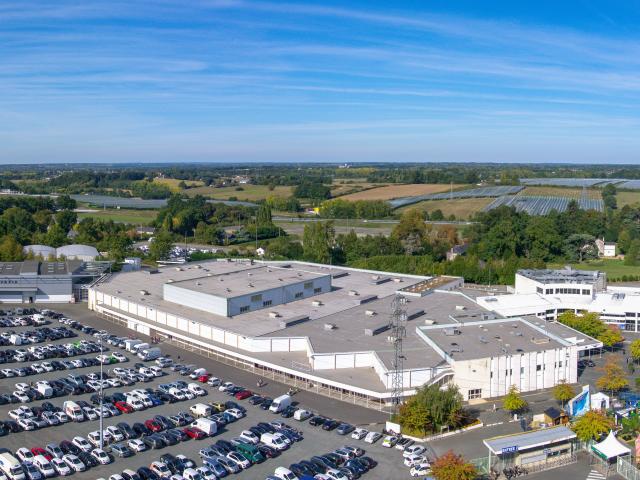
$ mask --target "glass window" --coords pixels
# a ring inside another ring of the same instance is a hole
[[[308,282],[304,284],[304,287],[305,289],[309,289],[313,288],[313,282]]]
[[[256,294],[258,295],[253,295],[251,298],[251,302],[257,302],[262,301],[262,294]]]
[[[472,389],[468,390],[468,400],[481,398],[481,389]]]
[[[295,293],[295,298],[302,298],[304,294],[304,292],[299,292]]]
[[[266,300],[268,301],[263,301],[263,307],[267,307],[272,305],[272,300]]]
[[[240,307],[240,313],[244,313],[249,311],[250,310],[250,306],[246,305],[248,306],[244,306]]]

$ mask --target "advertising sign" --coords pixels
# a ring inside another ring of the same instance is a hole
[[[587,412],[590,408],[590,395],[589,384],[583,387],[581,392],[568,402],[567,406],[568,414],[572,417],[576,417],[582,415]]]

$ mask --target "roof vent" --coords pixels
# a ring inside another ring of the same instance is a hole
[[[182,271],[184,270],[180,267],[175,267],[175,270],[178,271]]]
[[[140,295],[149,295],[149,292],[146,290],[141,290],[139,291]]]
[[[550,339],[547,337],[532,337],[531,342],[538,345],[542,344],[545,344],[550,342]]]
[[[484,344],[488,344],[490,342],[487,339],[482,336],[479,336],[479,341]]]
[[[376,314],[377,313],[373,310],[366,310],[365,313],[366,316],[375,316]]]
[[[325,323],[324,326],[324,330],[329,331],[337,329],[336,325],[331,323]]]
[[[200,265],[195,265],[194,268],[196,269],[200,269],[203,267]]]
[[[254,274],[252,272],[248,272],[247,274],[248,276],[252,276]]]
[[[394,277],[396,278],[393,278],[393,282],[398,283],[402,283],[403,281],[403,279],[398,277]]]
[[[276,318],[280,317],[280,315],[279,313],[275,311],[272,311],[268,313],[269,318]]]
[[[174,280],[170,278],[170,279],[167,280],[167,283],[173,283],[174,281]]]
[[[249,282],[248,287],[253,288],[254,286],[251,282],[250,284]]]
[[[443,333],[447,336],[461,335],[461,331],[458,328],[454,327],[443,328]]]
[[[199,281],[198,280],[195,284],[197,285],[195,286],[200,286],[203,284]]]
[[[312,306],[318,307],[323,305],[323,303],[322,302],[318,300],[315,300],[311,302]]]
[[[458,311],[461,311],[466,310],[466,306],[462,305],[456,305],[455,309]]]
[[[355,290],[349,290],[348,295],[351,296],[357,296],[360,294]]]

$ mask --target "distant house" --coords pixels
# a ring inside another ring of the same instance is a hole
[[[599,257],[610,258],[616,257],[616,242],[605,242],[604,239],[596,239],[595,243],[598,250]]]
[[[152,227],[144,226],[140,226],[142,227],[136,227],[136,234],[143,236],[150,236],[155,234],[156,229]]]
[[[446,254],[446,257],[447,261],[452,261],[459,256],[465,254],[468,248],[468,244],[463,244],[461,245],[456,245],[451,248]]]

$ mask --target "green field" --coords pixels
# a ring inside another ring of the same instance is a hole
[[[201,195],[208,198],[222,200],[226,200],[230,197],[235,197],[239,200],[254,201],[259,201],[271,196],[285,198],[292,196],[292,187],[288,186],[277,186],[271,191],[267,185],[254,185],[246,184],[240,186],[222,187],[218,188],[210,186],[206,186],[191,188],[183,191],[189,196]]]
[[[623,260],[613,259],[598,259],[580,263],[570,264],[572,268],[582,270],[598,270],[606,273],[608,280],[612,281],[619,280],[623,275],[632,276],[636,276],[640,275],[640,267],[636,266],[629,266],[625,265]],[[554,264],[549,266],[552,268],[563,268],[565,264]]]
[[[616,195],[616,199],[618,208],[621,208],[626,205],[632,205],[640,203],[640,191],[618,191]]]
[[[81,219],[90,217],[103,220],[112,220],[119,223],[127,223],[137,225],[148,225],[157,217],[157,210],[120,209],[107,209],[105,210],[97,210],[94,212],[84,212],[78,213],[79,220]]]

